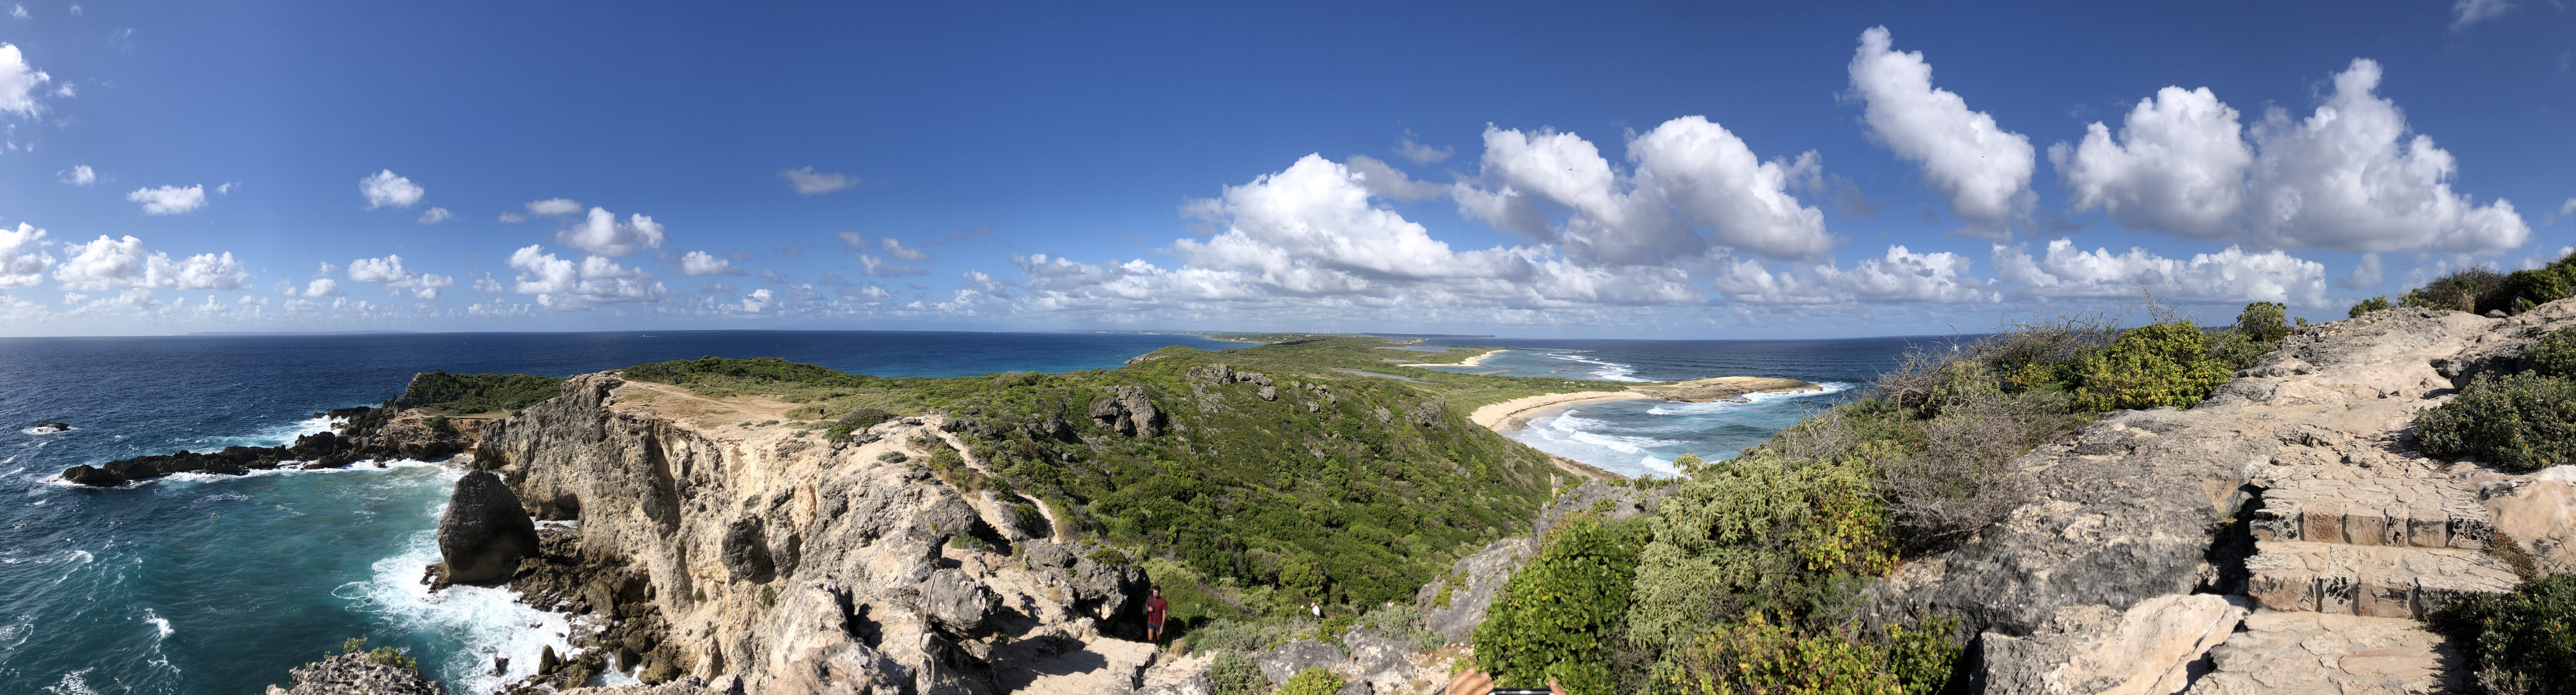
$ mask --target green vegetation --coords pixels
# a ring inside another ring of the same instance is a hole
[[[2098,315],[2024,325],[1948,350],[1918,352],[1877,380],[1878,395],[1820,413],[1727,461],[1676,460],[1686,474],[1648,515],[1619,523],[1575,517],[1551,530],[1538,558],[1508,581],[1476,635],[1478,662],[1507,684],[1527,687],[1554,677],[1575,693],[1929,693],[1942,688],[1960,652],[1949,620],[1868,627],[1852,620],[1865,586],[1906,558],[1953,547],[2026,501],[2034,484],[2009,461],[2114,409],[2195,405],[2290,334],[2285,306],[2255,302],[2225,329],[2205,330],[2158,309],[2152,324],[2123,330]]]
[[[407,656],[399,649],[390,646],[378,647],[372,650],[366,649],[367,637],[361,636],[344,640],[344,654],[365,654],[370,662],[382,665],[418,671],[417,660]]]
[[[2482,375],[2445,405],[2419,412],[2415,422],[2421,447],[2427,453],[2444,460],[2470,456],[2508,472],[2527,473],[2576,459],[2576,383],[2566,378],[2529,371],[2499,378]]]
[[[2531,348],[2525,351],[2521,357],[2526,367],[2542,375],[2576,379],[2576,328],[2559,329],[2544,337]]]
[[[1238,652],[1228,651],[1218,654],[1212,661],[1207,673],[1210,683],[1210,690],[1213,695],[1269,695],[1272,686],[1254,661]]]
[[[2388,299],[2383,295],[2373,297],[2355,304],[2348,311],[2348,318],[2358,318],[2367,313],[2388,309],[2391,305]]]
[[[1344,681],[1330,670],[1318,667],[1306,669],[1292,676],[1278,691],[1277,695],[1335,695],[1344,685]]]
[[[2474,686],[2486,693],[2524,695],[2576,693],[2576,623],[2567,618],[2576,614],[2576,574],[2560,573],[2532,579],[2513,594],[2480,594],[2453,604],[2431,618],[2432,627],[2465,649]]]
[[[1644,526],[1634,520],[1613,523],[1578,515],[1550,530],[1538,557],[1512,577],[1487,610],[1487,619],[1473,632],[1479,666],[1494,675],[1497,683],[1526,688],[1542,687],[1554,679],[1574,695],[1609,695],[1620,691],[1608,665],[1618,644],[1617,631],[1628,614]]]
[[[1479,404],[1541,393],[1622,387],[1618,384],[1468,375],[1394,366],[1380,359],[1417,354],[1377,349],[1392,342],[1379,338],[1281,336],[1300,340],[1213,352],[1181,347],[1161,349],[1124,368],[1060,374],[1018,373],[944,379],[866,377],[772,358],[683,360],[628,367],[625,378],[677,385],[710,397],[755,394],[801,404],[792,417],[834,423],[824,437],[841,440],[888,418],[939,413],[962,450],[933,439],[915,443],[927,469],[961,488],[1037,498],[1017,519],[1027,527],[1046,526],[1039,504],[1054,510],[1063,531],[1187,570],[1215,600],[1189,628],[1226,620],[1265,622],[1313,599],[1351,615],[1351,607],[1406,601],[1458,556],[1496,538],[1523,531],[1562,474],[1547,457],[1466,421],[1463,413]],[[1418,379],[1407,383],[1350,375],[1335,368],[1364,368]]]
[[[2484,313],[2494,310],[2516,315],[2538,305],[2576,295],[2576,253],[2542,267],[2503,273],[2483,267],[2462,269],[2432,280],[2424,286],[2404,293],[2398,301],[2402,306]]]
[[[398,409],[427,408],[449,414],[467,414],[513,411],[559,395],[562,379],[524,374],[451,374],[442,370],[416,374],[403,395],[393,402]]]

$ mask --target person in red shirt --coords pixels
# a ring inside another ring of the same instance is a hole
[[[1149,642],[1159,646],[1164,623],[1167,615],[1168,604],[1160,595],[1159,588],[1152,590],[1151,595],[1145,605],[1146,609],[1146,624]]]

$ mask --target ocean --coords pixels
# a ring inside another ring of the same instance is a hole
[[[1728,459],[1810,414],[1856,397],[1877,374],[1896,366],[1908,349],[1944,349],[1955,339],[1946,335],[1822,340],[1607,340],[1465,338],[1440,341],[1509,349],[1483,361],[1479,367],[1443,368],[1455,372],[1622,381],[1669,381],[1724,376],[1787,377],[1819,384],[1819,389],[1803,393],[1752,395],[1743,402],[1676,403],[1647,400],[1614,401],[1582,405],[1536,419],[1507,436],[1541,450],[1628,476],[1672,476],[1678,472],[1670,463],[1685,452],[1710,460]]]
[[[390,399],[418,371],[534,373],[559,376],[702,355],[778,357],[881,376],[941,376],[1109,368],[1161,346],[1241,347],[1182,335],[1055,333],[692,331],[683,332],[0,338],[0,693],[201,694],[254,693],[354,636],[405,649],[457,693],[485,693],[532,670],[543,645],[564,649],[571,624],[561,615],[532,610],[505,590],[460,587],[432,597],[419,580],[436,557],[433,529],[458,473],[418,461],[331,471],[274,471],[239,477],[186,474],[109,490],[78,489],[54,479],[66,467],[140,455],[284,443],[323,426],[312,413]],[[1757,441],[1810,409],[1848,395],[1917,340],[1885,339],[1818,341],[1597,341],[1474,339],[1461,342],[1511,348],[1482,370],[1537,376],[1662,380],[1727,375],[1787,376],[1827,384],[1833,392],[1736,404],[1615,403],[1577,408],[1513,435],[1543,449],[1625,473],[1651,473],[1684,450],[1715,458]],[[511,656],[512,673],[489,674],[493,655]],[[48,420],[70,423],[72,431],[48,434],[32,427]]]

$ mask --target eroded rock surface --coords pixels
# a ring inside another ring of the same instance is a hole
[[[287,688],[271,685],[265,691],[266,695],[449,695],[443,685],[427,678],[415,669],[376,663],[365,654],[342,654],[289,671],[292,687]]]
[[[2352,692],[2421,692],[2435,682],[2388,664],[2444,664],[2443,646],[2412,619],[2468,594],[2510,591],[2520,580],[2497,555],[2484,550],[2506,522],[2534,533],[2523,544],[2564,555],[2569,532],[2565,492],[2470,464],[2424,459],[2409,431],[2417,411],[2442,404],[2479,374],[2516,370],[2520,351],[2551,330],[2576,324],[2576,303],[2557,302],[2503,321],[2457,312],[2398,309],[2301,329],[2194,409],[2118,412],[2016,461],[2040,486],[2038,497],[1961,547],[1910,563],[1873,587],[1868,619],[1886,621],[1945,614],[1986,639],[1984,679],[1997,692],[2091,692],[2144,681],[2162,689],[2172,666],[2159,656],[2126,671],[2087,669],[2083,650],[2047,646],[2121,644],[2128,620],[2060,620],[2069,616],[2123,616],[2175,601],[2222,594],[2254,610],[2209,656],[2194,692],[2289,692],[2283,664],[2307,663],[2303,684],[2352,683]],[[2361,646],[2339,653],[2320,634]],[[2067,677],[2080,673],[2098,686],[2077,686]]]
[[[515,573],[522,559],[538,554],[538,540],[534,524],[514,493],[495,474],[477,470],[462,477],[452,491],[450,503],[442,515],[436,532],[446,582],[474,584],[508,579]]]
[[[737,677],[746,693],[1000,693],[1031,682],[1025,660],[1091,653],[1121,655],[1051,681],[1133,690],[1158,652],[1139,642],[1145,577],[1132,566],[1093,559],[1094,547],[1004,534],[1006,505],[979,505],[917,465],[886,461],[889,451],[916,462],[930,458],[917,444],[943,435],[937,416],[877,423],[848,441],[826,444],[805,428],[742,425],[776,419],[793,405],[748,396],[714,401],[683,389],[600,373],[567,379],[562,396],[487,425],[475,465],[492,471],[542,516],[577,521],[520,571],[530,602],[601,614],[613,628],[574,637],[576,651],[551,684],[561,687],[601,670],[624,670],[651,685]],[[1147,433],[1159,424],[1149,404],[1119,396],[1113,417]]]

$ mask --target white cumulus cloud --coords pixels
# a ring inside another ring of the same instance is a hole
[[[347,267],[347,276],[351,281],[377,283],[389,288],[408,289],[415,298],[430,299],[438,297],[441,290],[455,285],[455,277],[423,273],[406,268],[400,255],[390,255],[383,258],[368,258],[352,260]]]
[[[1561,248],[1568,260],[1589,265],[1653,264],[1707,253],[1712,245],[1772,258],[1805,259],[1821,257],[1837,240],[1825,230],[1821,210],[1802,204],[1786,190],[1821,167],[1812,151],[1794,160],[1760,160],[1739,137],[1705,118],[1694,116],[1670,120],[1628,143],[1631,171],[1623,175],[1589,142],[1571,133],[1487,129],[1483,172],[1497,187],[1461,184],[1452,189],[1462,214]],[[1561,226],[1539,206],[1545,201],[1570,211]]]
[[[1884,26],[1866,30],[1848,69],[1853,92],[1865,102],[1865,120],[1871,135],[1902,158],[1920,164],[1927,184],[1947,198],[1955,215],[1967,223],[1967,232],[1989,238],[2008,239],[2011,224],[2027,215],[2037,198],[2029,186],[2035,167],[2035,150],[2025,135],[2001,129],[1990,114],[1970,110],[1961,95],[1932,86],[1931,68],[1921,52],[1898,52],[1892,49],[1892,36]]]
[[[97,291],[118,287],[190,289],[195,290],[241,290],[250,276],[229,252],[218,254],[202,254],[175,260],[163,252],[147,252],[138,238],[126,235],[122,240],[101,236],[92,242],[65,247],[69,256],[55,267],[54,276],[66,290]]]
[[[601,304],[660,301],[668,295],[668,289],[650,273],[639,268],[626,268],[607,258],[594,255],[577,262],[547,253],[537,244],[515,250],[509,260],[510,267],[519,271],[512,292],[537,295],[537,304],[551,308],[580,309]]]
[[[2238,112],[2221,102],[2207,87],[2189,91],[2168,86],[2153,97],[2142,101],[2128,114],[2116,142],[2106,124],[2092,123],[2081,145],[2071,147],[2062,141],[2049,149],[2050,159],[2073,194],[2071,204],[2077,211],[2102,208],[2117,222],[2131,229],[2156,229],[2182,235],[2203,237],[2231,235],[2233,219],[2245,201],[2244,172],[2254,159],[2251,146],[2242,139]]]
[[[811,196],[843,190],[857,186],[862,182],[859,178],[840,173],[816,172],[812,166],[790,169],[779,172],[778,176],[786,180],[798,194]]]
[[[360,192],[368,202],[368,209],[389,206],[407,208],[417,203],[425,194],[425,189],[406,178],[399,176],[387,169],[361,179],[359,183]]]
[[[2383,73],[2376,62],[2358,58],[2333,78],[2334,91],[2305,119],[2272,108],[2249,130],[2238,125],[2238,114],[2209,91],[2167,87],[2129,112],[2116,140],[2104,124],[2093,124],[2081,145],[2057,144],[2050,151],[2078,211],[2100,207],[2123,226],[2191,237],[2235,240],[2251,248],[2315,248],[2369,252],[2432,251],[2473,253],[2519,247],[2530,239],[2530,227],[2504,199],[2483,205],[2449,188],[2459,165],[2426,135],[2412,134],[2395,102],[2374,94]]]
[[[2104,249],[2084,252],[2067,239],[2052,240],[2042,256],[2034,258],[2020,247],[1996,246],[1992,255],[1997,280],[2009,284],[2021,295],[2043,297],[2108,298],[2135,297],[2145,288],[2161,300],[2192,303],[2280,302],[2299,307],[2325,307],[2326,273],[2324,266],[2277,250],[2254,254],[2234,246],[2215,254],[2196,254],[2188,260],[2165,257],[2138,247],[2117,255]]]
[[[37,99],[41,85],[52,79],[48,74],[31,66],[19,48],[12,44],[0,43],[0,112],[14,113],[24,117],[34,117],[42,112],[43,106]]]
[[[691,251],[684,254],[681,259],[681,272],[686,275],[696,276],[715,275],[744,275],[745,271],[732,265],[730,261],[702,251]]]
[[[1958,254],[1946,252],[1915,253],[1903,246],[1891,245],[1883,256],[1862,259],[1846,270],[1830,263],[1818,264],[1791,263],[1775,272],[1754,260],[1741,260],[1728,264],[1713,281],[1713,287],[1738,301],[1760,304],[1844,304],[1858,302],[1912,302],[1955,303],[1993,301],[1997,297],[1988,290],[1988,281],[1970,275],[1971,260]]]
[[[919,262],[928,261],[933,259],[931,255],[917,248],[907,246],[896,239],[889,237],[880,239],[880,247],[889,255],[901,260],[913,262]]]
[[[304,287],[298,288],[284,281],[280,281],[280,294],[292,297],[335,297],[341,295],[341,290],[335,280],[328,278],[313,279]]]
[[[558,242],[598,255],[617,257],[630,255],[640,248],[658,247],[667,241],[663,226],[653,221],[651,217],[640,214],[632,214],[627,221],[620,222],[614,214],[600,207],[591,207],[585,219],[557,233]],[[531,212],[536,211],[536,204],[531,203]]]
[[[184,188],[164,185],[157,188],[141,188],[126,195],[128,201],[142,203],[144,213],[152,215],[165,215],[189,213],[204,206],[206,201],[203,185],[194,185]]]
[[[427,225],[437,224],[455,219],[457,216],[451,211],[442,207],[432,207],[427,210],[416,220],[418,224]]]
[[[57,174],[57,179],[65,183],[77,186],[86,186],[95,183],[97,179],[96,171],[89,165],[76,165],[70,169]]]
[[[0,226],[0,288],[35,286],[42,281],[44,273],[54,265],[56,259],[42,247],[51,243],[44,240],[46,231],[21,222],[14,230]]]

